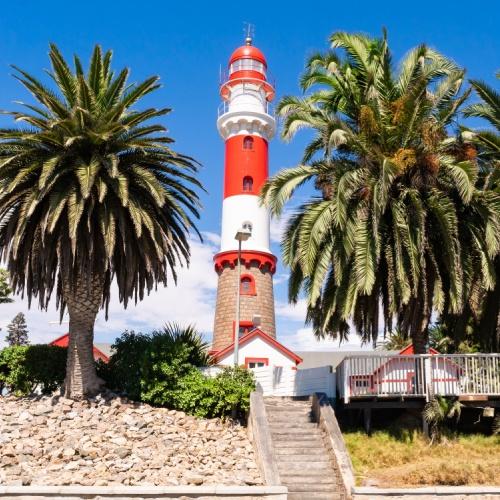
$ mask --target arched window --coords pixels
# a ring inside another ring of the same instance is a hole
[[[253,178],[250,176],[245,176],[243,179],[243,191],[251,192],[253,189]]]
[[[252,275],[244,275],[241,277],[240,286],[240,294],[243,295],[254,295],[256,294],[255,287],[255,281]]]
[[[248,150],[252,150],[253,148],[253,144],[254,140],[252,137],[248,136],[245,136],[243,140],[243,149]]]

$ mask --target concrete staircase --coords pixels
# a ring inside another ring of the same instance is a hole
[[[333,456],[325,443],[322,432],[316,423],[312,421],[310,401],[300,401],[274,397],[265,399],[265,407],[280,476],[282,484],[288,487],[288,500],[343,500],[347,498],[345,494],[339,472]]]

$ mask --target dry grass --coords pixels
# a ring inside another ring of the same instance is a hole
[[[361,432],[347,432],[343,433],[354,467],[358,484],[373,485],[384,487],[395,487],[437,485],[477,485],[481,484],[500,485],[500,436],[464,435],[437,445],[430,446],[427,440],[418,431],[402,431],[396,436],[386,431],[376,431],[369,437]]]

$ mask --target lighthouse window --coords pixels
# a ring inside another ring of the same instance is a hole
[[[253,148],[253,143],[254,141],[252,137],[248,136],[246,136],[243,141],[243,149],[250,150],[254,149]]]
[[[244,70],[256,71],[261,73],[265,75],[265,68],[262,63],[252,59],[241,59],[236,61],[230,65],[230,73]]]
[[[249,176],[245,176],[243,179],[243,191],[246,191],[251,192],[253,189],[253,178]]]
[[[240,286],[240,294],[245,295],[255,295],[255,282],[252,276],[250,275],[245,275],[241,277]]]

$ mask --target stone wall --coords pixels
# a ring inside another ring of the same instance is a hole
[[[273,284],[272,274],[267,267],[261,270],[255,262],[249,266],[242,266],[242,274],[249,274],[254,277],[256,289],[256,295],[241,295],[240,306],[240,321],[252,321],[253,315],[260,315],[262,319],[261,328],[265,333],[276,338]],[[213,350],[221,350],[233,342],[233,325],[235,320],[237,288],[238,283],[237,268],[232,268],[228,265],[225,265],[219,275],[215,320],[214,325]]]

